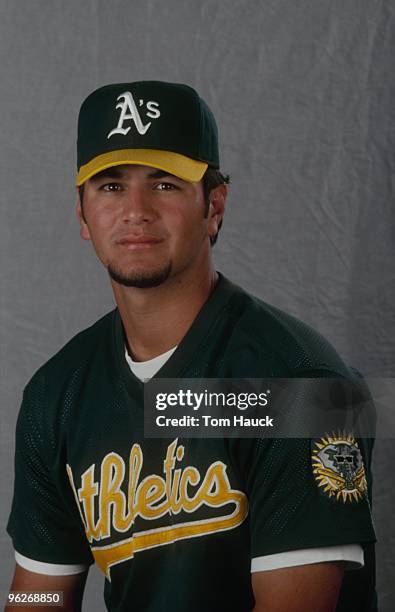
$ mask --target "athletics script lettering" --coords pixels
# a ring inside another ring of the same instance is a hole
[[[126,468],[123,458],[115,452],[108,453],[101,462],[100,473],[95,475],[95,464],[91,465],[80,477],[81,486],[77,489],[71,467],[67,464],[67,472],[95,561],[110,581],[110,569],[113,565],[133,558],[135,553],[157,546],[170,544],[178,540],[202,536],[235,528],[244,521],[248,513],[248,502],[244,492],[232,488],[226,471],[227,467],[221,460],[210,464],[203,478],[197,468],[192,466],[175,467],[183,461],[185,448],[176,439],[168,446],[163,466],[164,477],[157,474],[150,475],[139,481],[143,463],[143,452],[140,444],[134,444],[130,450],[127,489],[127,496],[121,488],[125,482]],[[132,533],[128,538],[114,544],[97,546],[91,544],[114,536],[115,532],[124,533],[132,530],[135,520],[139,516],[154,523],[167,514],[172,516],[172,524]],[[216,508],[228,506],[233,504],[233,511],[204,520],[177,521],[178,515],[183,511],[191,515],[201,507]],[[95,516],[95,499],[98,495],[98,517]]]

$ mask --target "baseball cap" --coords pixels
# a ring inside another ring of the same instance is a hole
[[[195,182],[201,179],[208,166],[219,169],[218,132],[214,116],[208,106],[193,88],[187,85],[155,81],[140,81],[131,83],[111,84],[100,88],[91,93],[84,101],[81,107],[78,120],[77,163],[78,171],[76,183],[78,187],[99,172],[110,167],[123,164],[138,164],[151,166],[165,171],[187,181]]]

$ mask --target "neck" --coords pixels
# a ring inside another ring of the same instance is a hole
[[[186,277],[179,275],[169,280],[157,287],[143,289],[123,286],[111,280],[116,301],[125,331],[129,354],[137,361],[146,361],[169,350],[180,342],[191,326],[198,313],[210,295],[219,277],[211,264],[209,268]]]

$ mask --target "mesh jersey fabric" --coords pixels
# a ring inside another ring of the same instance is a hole
[[[362,548],[358,545],[344,545],[340,546],[321,547],[309,549],[302,549],[258,557],[253,557],[251,561],[251,572],[315,563],[323,561],[340,560],[348,560],[347,569],[355,569],[364,565]],[[80,565],[63,565],[42,563],[25,557],[16,551],[15,556],[16,562],[27,570],[50,575],[72,575],[85,571],[88,566]],[[132,360],[125,347],[125,358],[128,365],[135,376],[143,382],[149,380],[160,369],[178,347],[173,347],[172,349],[147,361],[137,362]]]
[[[145,440],[143,428],[143,385],[130,371],[124,359],[124,336],[117,309],[71,340],[60,352],[39,370],[26,388],[17,426],[14,497],[8,527],[15,549],[27,557],[50,563],[92,563],[94,558],[105,574],[105,598],[108,610],[164,610],[251,610],[254,604],[250,578],[250,558],[300,548],[361,543],[369,560],[364,569],[350,573],[343,586],[338,611],[345,611],[344,602],[356,612],[372,612],[375,608],[373,543],[375,539],[368,496],[354,503],[339,503],[321,493],[312,475],[310,440],[217,439]],[[260,377],[337,376],[351,379],[353,375],[326,340],[300,321],[256,299],[220,276],[217,286],[172,356],[157,373],[156,377]],[[370,481],[371,441],[359,441]]]

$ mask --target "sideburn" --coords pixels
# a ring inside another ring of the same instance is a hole
[[[78,187],[79,195],[81,210],[81,215],[84,222],[86,223],[86,221],[83,208],[84,187],[84,184],[82,184],[82,185]]]

